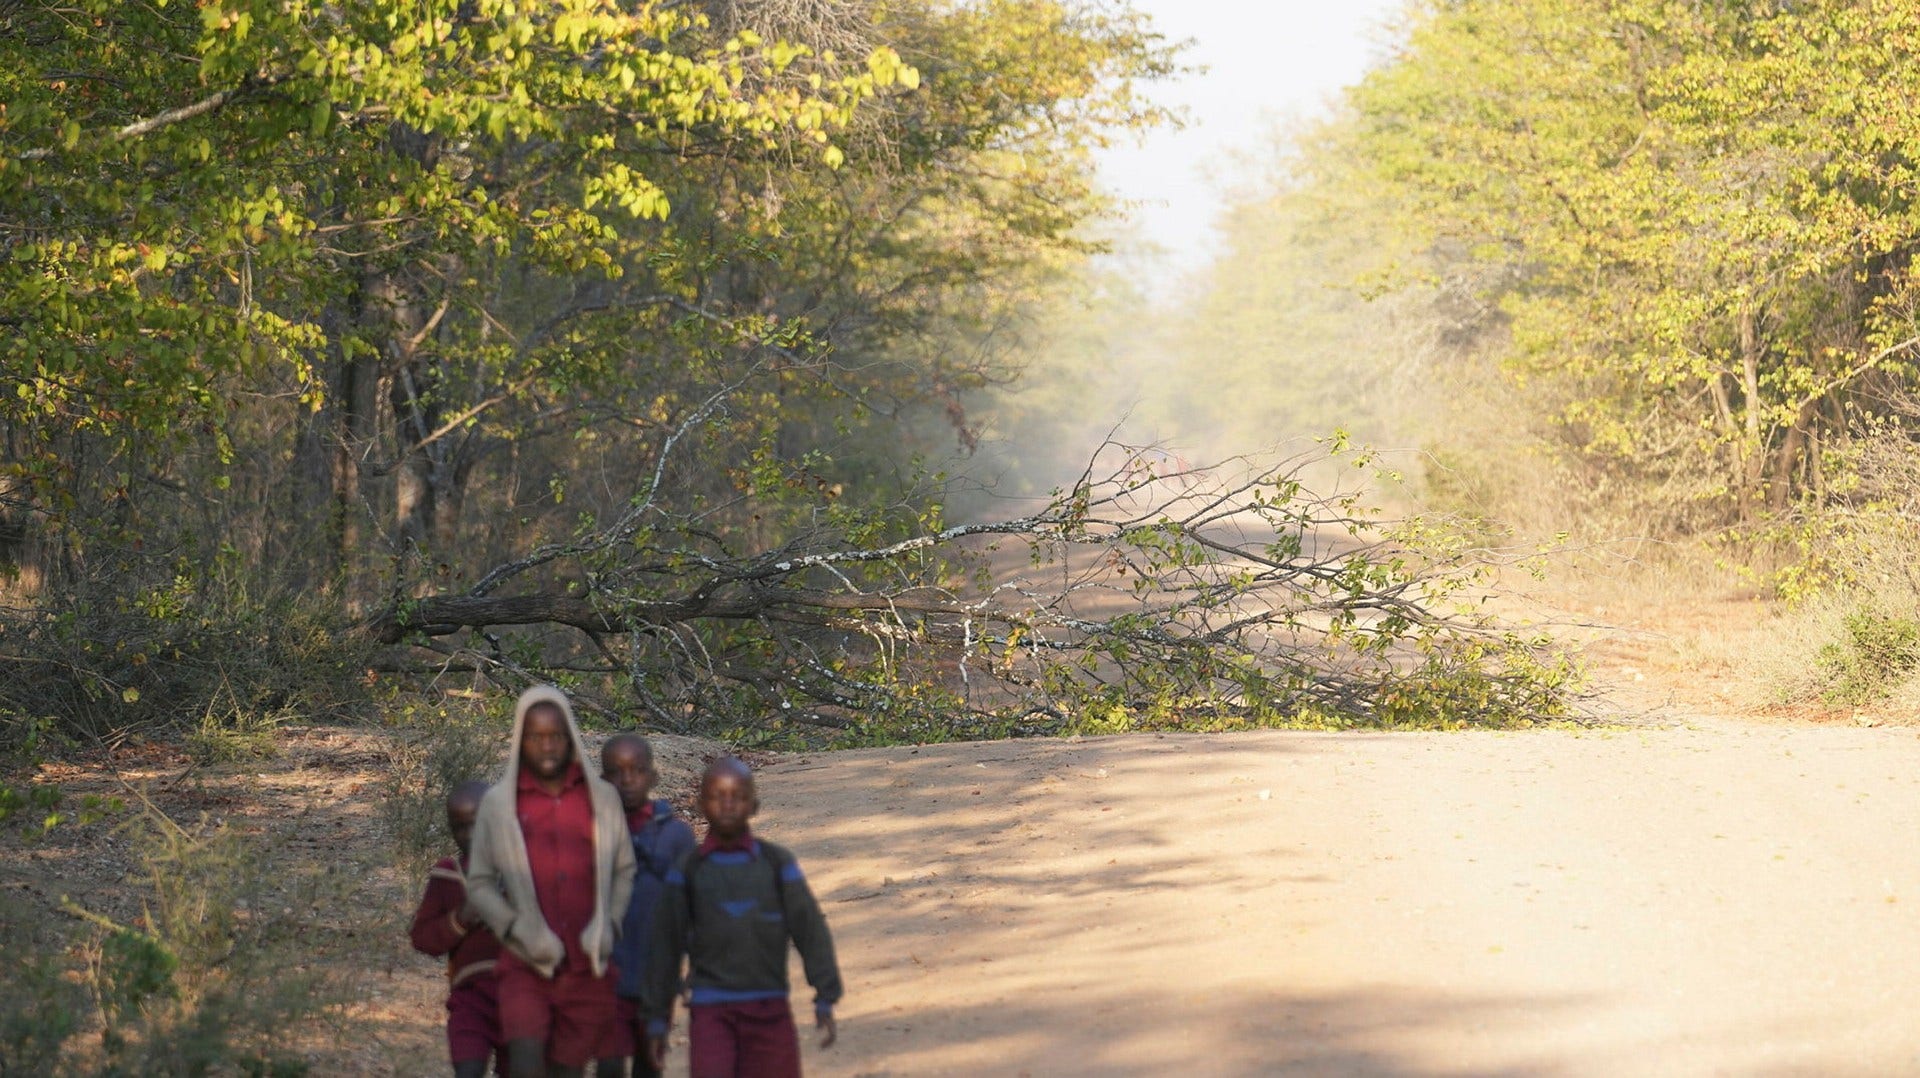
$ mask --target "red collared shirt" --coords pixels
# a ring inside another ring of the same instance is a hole
[[[570,763],[559,795],[549,794],[526,768],[520,769],[517,784],[517,812],[541,915],[564,944],[566,956],[562,968],[586,969],[591,967],[581,943],[581,934],[594,916],[596,904],[594,821],[591,797],[579,762]]]
[[[656,809],[655,801],[649,799],[640,808],[626,811],[626,819],[630,833],[637,834],[653,819]]]
[[[749,828],[736,839],[730,842],[723,841],[710,832],[700,843],[698,856],[705,856],[717,851],[730,851],[757,854],[757,843]]]

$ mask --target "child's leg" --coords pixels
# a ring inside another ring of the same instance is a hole
[[[642,1047],[632,1059],[630,1078],[662,1078],[662,1071],[656,1070],[652,1067],[651,1060],[645,1045],[644,1028],[637,1031],[642,1039]]]
[[[497,969],[497,986],[500,1033],[506,1045],[507,1071],[510,1078],[547,1078],[546,1044],[553,1027],[552,982],[521,962],[503,959]]]
[[[581,1074],[588,1062],[603,1054],[613,1039],[616,1003],[612,973],[596,977],[587,972],[562,970],[552,983],[552,1028],[545,1045],[549,1075],[561,1073],[558,1068],[565,1068],[567,1074]]]
[[[797,1032],[786,999],[690,1007],[690,1072],[693,1078],[734,1078],[738,1075],[753,1078],[801,1078]]]
[[[636,1000],[617,998],[614,1021],[596,1059],[596,1078],[628,1078],[628,1059],[633,1059],[633,1075],[649,1077],[653,1075],[646,1053],[646,1042]]]
[[[508,1041],[507,1053],[509,1078],[547,1078],[551,1071],[546,1062],[544,1041],[528,1038],[516,1038]]]
[[[629,1008],[623,1015],[630,1035],[636,1048],[632,1056],[630,1078],[661,1078],[662,1072],[654,1069],[651,1062],[645,1019],[638,1013],[637,1006]]]
[[[730,1017],[731,1004],[689,1006],[689,1058],[691,1078],[734,1078],[736,1071],[737,1047]]]
[[[758,1078],[801,1078],[801,1065],[798,1035],[789,1003],[786,999],[772,999],[737,1005],[734,1018],[735,1038],[738,1054],[737,1063],[740,1073]]]
[[[498,1037],[497,1007],[491,979],[477,977],[451,990],[449,995],[447,1029],[451,1061],[456,1078],[484,1078],[487,1065],[494,1055]]]

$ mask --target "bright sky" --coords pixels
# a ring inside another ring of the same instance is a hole
[[[1384,25],[1403,5],[1401,0],[1133,0],[1133,6],[1149,15],[1160,32],[1171,40],[1192,39],[1185,61],[1208,70],[1154,89],[1155,99],[1188,109],[1186,129],[1155,133],[1142,147],[1119,146],[1103,154],[1100,168],[1106,184],[1124,198],[1144,203],[1132,212],[1141,235],[1168,250],[1178,268],[1192,268],[1208,260],[1216,242],[1211,223],[1222,206],[1223,177],[1217,174],[1235,151],[1254,149],[1277,119],[1320,111],[1340,87],[1356,82],[1380,51]]]

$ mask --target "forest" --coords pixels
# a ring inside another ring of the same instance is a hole
[[[166,740],[214,758],[268,750],[283,724],[356,723],[463,738],[530,683],[564,684],[591,720],[774,749],[1169,729],[1518,727],[1584,720],[1578,659],[1546,630],[1506,619],[1490,597],[1572,562],[1734,577],[1807,626],[1801,677],[1772,688],[1781,704],[1838,707],[1897,698],[1920,665],[1920,275],[1920,8],[1895,0],[1413,0],[1394,19],[1378,62],[1323,115],[1285,124],[1237,167],[1214,262],[1172,275],[1129,245],[1128,212],[1096,179],[1095,151],[1181,119],[1154,91],[1189,71],[1181,48],[1123,0],[0,0],[0,755],[0,826],[45,830],[86,814],[32,769],[68,753]]]
[[[1157,721],[1505,721],[1556,712],[1561,666],[1455,602],[1488,566],[1427,524],[1380,522],[1351,496],[1304,488],[1290,458],[1169,477],[1148,448],[1115,445],[1014,520],[951,521],[949,463],[972,449],[1008,388],[1049,376],[1035,330],[1093,268],[1115,208],[1091,180],[1089,150],[1167,117],[1145,88],[1178,69],[1177,49],[1124,6],[1009,3],[939,5],[456,5],[13,6],[5,158],[6,504],[11,573],[5,709],[16,726],[84,739],[352,712],[455,675],[508,686],[561,678],[605,715],[636,714],[665,729],[918,738]],[[1058,595],[990,580],[994,536],[1024,542],[1077,575]],[[1085,571],[1088,557],[1132,574],[1124,585]],[[1329,531],[1352,533],[1342,552],[1318,549]]]
[[[1175,282],[1114,254],[1124,214],[1091,175],[1091,151],[1177,117],[1153,104],[1153,83],[1181,73],[1180,49],[1124,4],[427,4],[56,5],[9,3],[0,289],[7,676],[0,698],[10,729],[90,739],[362,710],[454,675],[507,687],[560,678],[610,716],[758,736],[963,736],[1084,723],[1506,721],[1561,713],[1568,672],[1533,639],[1463,612],[1458,601],[1557,537],[1704,550],[1790,601],[1860,595],[1852,644],[1906,648],[1915,290],[1913,15],[1902,4],[1470,3],[1409,6],[1388,53],[1328,116],[1282,130],[1242,169],[1217,262]],[[1317,478],[1383,470],[1414,513]],[[1013,550],[1067,574],[1049,591],[1003,578]],[[1378,447],[1415,450],[1410,466],[1379,467]]]

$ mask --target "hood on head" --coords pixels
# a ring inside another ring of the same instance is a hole
[[[563,691],[552,685],[535,685],[522,692],[517,700],[506,768],[502,782],[509,790],[516,789],[520,762],[520,752],[525,716],[532,707],[539,704],[551,704],[557,707],[564,717],[573,746],[574,760],[590,780],[596,776],[589,766],[586,750],[570,701]]]

